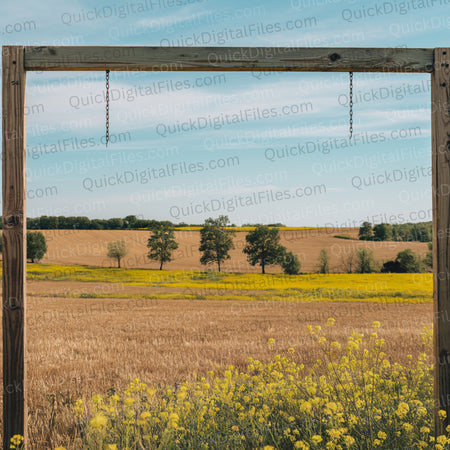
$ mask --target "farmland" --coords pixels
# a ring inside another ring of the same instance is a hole
[[[147,243],[150,233],[143,230],[43,230],[48,246],[48,251],[42,262],[65,265],[75,264],[108,267],[114,266],[114,261],[106,257],[108,242],[124,239],[130,251],[123,261],[123,267],[153,269],[160,267],[156,261],[151,261],[145,256],[148,252]],[[409,248],[423,257],[427,251],[427,244],[420,242],[396,242],[392,241],[376,242],[357,240],[358,228],[344,228],[292,229],[280,230],[281,244],[298,256],[302,262],[301,272],[312,273],[316,271],[320,251],[323,247],[329,251],[331,271],[342,271],[342,258],[361,248],[373,250],[375,259],[382,261],[395,258],[399,251]],[[171,270],[204,270],[205,266],[201,266],[199,249],[200,235],[198,230],[175,231],[175,237],[180,246],[173,252],[173,261],[166,264],[164,268]],[[235,249],[230,251],[231,258],[223,263],[223,272],[257,273],[261,271],[259,267],[250,266],[242,250],[245,244],[246,231],[240,231],[234,238]],[[280,266],[268,266],[268,273],[281,273]],[[347,235],[353,239],[338,239],[334,235]]]
[[[316,274],[316,259],[322,247],[330,251],[332,271],[339,271],[342,256],[359,248],[371,248],[378,260],[391,259],[402,249],[411,248],[423,256],[427,250],[426,244],[415,242],[363,242],[356,239],[357,229],[338,230],[354,239],[339,239],[325,229],[294,229],[281,232],[283,245],[301,255],[303,275],[284,275],[277,266],[270,267],[266,276],[258,273],[260,269],[249,266],[242,252],[246,231],[238,232],[235,238],[236,247],[220,273],[199,264],[199,230],[176,231],[180,246],[165,270],[155,270],[159,265],[146,259],[148,231],[97,231],[45,230],[49,250],[41,262],[27,265],[27,340],[29,437],[33,448],[79,448],[82,429],[74,413],[76,402],[81,398],[86,406],[94,395],[110,396],[112,392],[121,393],[135,377],[157,390],[197,380],[213,370],[220,375],[230,364],[238,371],[245,371],[250,357],[268,365],[276,353],[285,354],[291,349],[290,357],[295,364],[313,367],[320,354],[317,344],[308,331],[308,325],[325,327],[330,317],[337,321],[329,337],[343,345],[354,330],[370,336],[373,321],[381,322],[379,334],[386,342],[385,351],[390,360],[406,364],[423,350],[419,338],[424,327],[432,323],[432,274]],[[131,250],[125,261],[125,268],[117,269],[113,261],[106,258],[107,242],[124,239]]]
[[[78,398],[87,400],[95,394],[106,395],[112,389],[120,391],[136,377],[153,386],[173,385],[205,375],[211,370],[221,371],[229,365],[244,371],[249,357],[268,363],[276,351],[284,353],[290,348],[295,349],[293,360],[311,367],[319,355],[314,342],[308,334],[307,325],[325,326],[329,317],[337,319],[331,336],[342,344],[354,329],[369,335],[373,320],[382,322],[379,333],[386,341],[386,352],[392,360],[407,363],[409,353],[416,358],[421,350],[419,337],[423,327],[432,324],[432,274],[303,275],[289,276],[278,274],[241,274],[171,270],[166,271],[38,264],[28,264],[27,351],[28,372],[29,432],[35,448],[52,448],[63,444],[70,448],[74,447],[73,438],[79,437],[72,410]],[[273,350],[266,345],[269,339],[276,340]]]

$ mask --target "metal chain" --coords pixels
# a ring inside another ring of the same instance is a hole
[[[107,147],[109,140],[109,102],[110,98],[109,87],[110,87],[109,80],[109,76],[110,70],[106,70],[106,137],[105,135],[106,147]]]
[[[353,133],[353,72],[349,72],[350,83],[349,102],[349,140],[351,140]]]

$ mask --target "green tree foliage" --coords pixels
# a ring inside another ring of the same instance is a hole
[[[249,232],[246,237],[246,241],[247,243],[243,250],[246,255],[249,262],[253,267],[257,264],[261,265],[262,273],[265,274],[265,267],[274,264],[280,264],[287,250],[280,243],[279,228],[270,228],[264,225],[257,225],[254,230]]]
[[[220,216],[216,219],[208,218],[200,231],[200,244],[199,251],[203,253],[200,260],[202,265],[206,265],[210,263],[217,263],[219,273],[221,270],[221,265],[225,260],[230,259],[229,251],[234,248],[233,237],[236,231],[227,229],[225,227],[229,226],[229,221],[228,216]]]
[[[47,250],[47,246],[45,236],[40,232],[27,232],[27,259],[30,259],[32,263],[40,261],[44,256]]]
[[[281,267],[282,267],[285,274],[292,275],[298,275],[301,267],[301,263],[299,259],[296,255],[291,252],[285,252],[281,261]]]
[[[373,226],[373,238],[371,238],[375,241],[387,241],[392,240],[392,225],[384,223],[382,223]]]
[[[378,264],[374,258],[372,250],[362,248],[357,250],[356,254],[357,258],[356,267],[356,273],[371,273],[378,272]]]
[[[318,272],[321,274],[328,274],[330,271],[329,254],[327,250],[325,249],[321,249],[320,251],[318,263]]]
[[[364,221],[359,230],[359,239],[362,240],[372,240],[373,236],[372,224],[370,222]]]
[[[155,260],[160,262],[160,270],[162,270],[164,263],[172,260],[172,252],[178,248],[178,244],[175,239],[174,228],[172,224],[168,223],[162,223],[151,230],[151,235],[148,241],[147,247],[150,249],[148,255],[147,255],[149,259]]]
[[[410,249],[405,249],[397,254],[397,258],[393,261],[389,261],[384,264],[381,271],[385,273],[421,273],[423,265],[421,261],[419,256]]]
[[[117,240],[119,241],[115,241],[108,243],[107,247],[107,251],[108,251],[107,255],[109,258],[116,259],[118,264],[118,268],[122,267],[121,266],[121,259],[128,254],[129,251],[126,244],[124,240]]]

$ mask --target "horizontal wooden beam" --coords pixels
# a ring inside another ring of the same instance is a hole
[[[25,50],[24,63],[25,69],[31,71],[103,71],[107,69],[121,71],[129,70],[150,71],[257,71],[358,72],[433,72],[433,49],[401,48],[303,48],[281,47],[93,47],[89,46],[57,47],[35,47],[27,46]]]

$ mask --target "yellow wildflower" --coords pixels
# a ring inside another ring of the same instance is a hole
[[[315,445],[317,445],[323,441],[322,437],[319,435],[313,435],[311,439],[312,443]]]
[[[100,429],[107,426],[108,420],[106,417],[101,414],[97,414],[91,419],[89,423],[90,427],[97,429]]]
[[[409,405],[406,403],[403,402],[399,403],[397,410],[396,409],[395,413],[398,417],[402,419],[403,418],[408,414],[409,410]]]
[[[443,420],[447,417],[447,414],[445,410],[439,410],[438,414],[440,419]]]
[[[382,440],[385,440],[387,438],[387,434],[385,432],[381,431],[379,431],[377,435],[378,438]]]
[[[333,318],[328,318],[327,322],[327,326],[331,327],[332,326],[335,324],[335,319]]]

